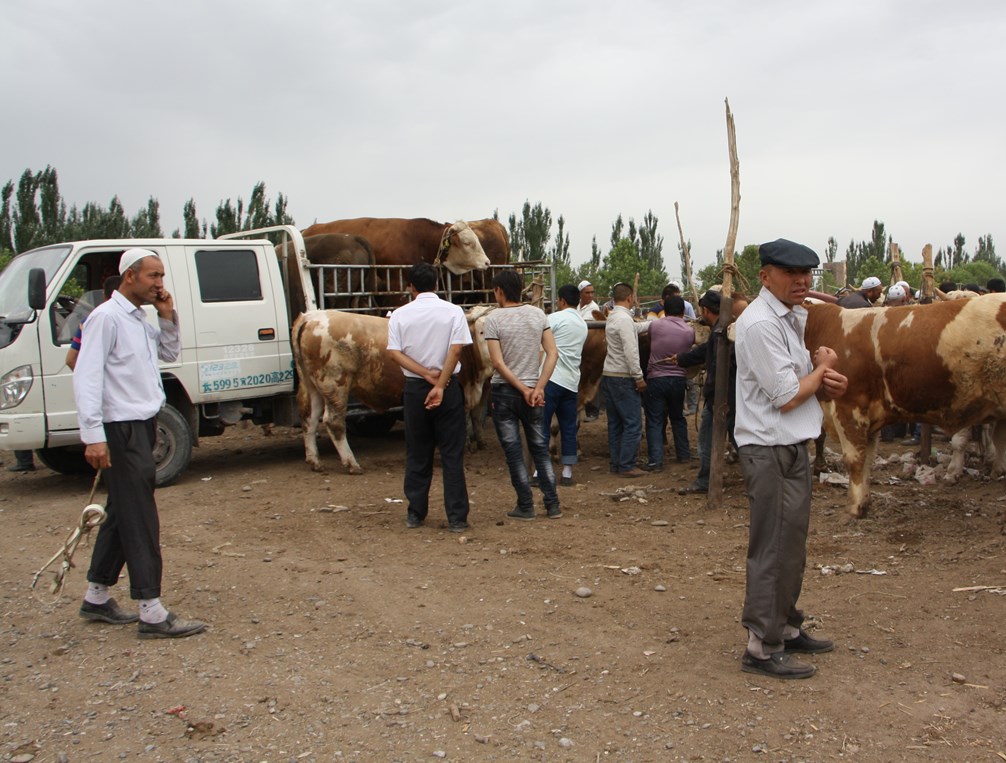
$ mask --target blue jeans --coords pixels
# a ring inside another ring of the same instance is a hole
[[[517,508],[522,511],[533,511],[534,502],[528,474],[523,455],[520,433],[522,424],[527,442],[527,446],[538,473],[539,485],[542,492],[546,509],[559,506],[555,477],[549,456],[547,442],[544,431],[544,408],[528,406],[520,392],[508,384],[492,384],[492,413],[495,428],[506,458],[512,484],[517,494]]]
[[[636,467],[636,458],[639,445],[642,438],[642,419],[640,395],[632,378],[625,377],[603,376],[601,384],[606,405],[610,464],[611,470],[615,472],[630,471]]]
[[[663,440],[665,416],[669,416],[671,425],[676,455],[679,462],[687,461],[690,457],[687,428],[687,423],[683,416],[683,409],[686,392],[686,380],[684,376],[663,376],[649,379],[644,397],[646,416],[646,433],[649,464],[663,465]]]
[[[577,392],[569,390],[549,380],[545,388],[544,423],[544,433],[546,448],[549,446],[551,422],[554,414],[557,418],[561,442],[561,464],[570,465],[578,463],[577,452]]]

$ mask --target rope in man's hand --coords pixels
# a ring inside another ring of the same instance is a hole
[[[65,583],[66,574],[74,565],[72,559],[78,545],[92,530],[102,524],[107,517],[105,508],[99,504],[92,503],[101,475],[100,468],[96,474],[88,499],[88,504],[83,510],[77,525],[71,532],[62,546],[44,566],[35,573],[30,587],[34,590],[39,579],[48,568],[62,557],[61,567],[53,573],[54,579],[49,592],[57,599],[61,596]]]

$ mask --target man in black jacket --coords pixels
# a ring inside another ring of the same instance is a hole
[[[693,483],[678,490],[681,495],[708,492],[711,459],[717,348],[718,335],[715,330],[720,310],[720,293],[710,290],[705,293],[699,301],[703,321],[714,328],[708,341],[699,345],[684,353],[672,356],[671,361],[684,368],[705,364],[706,376],[703,391],[704,404],[699,432],[700,469]],[[736,364],[731,352],[729,369],[727,431],[733,442],[733,435],[735,408],[735,388]]]

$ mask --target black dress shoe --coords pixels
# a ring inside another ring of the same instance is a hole
[[[690,485],[678,489],[678,495],[701,494],[707,494],[709,489],[694,485]]]
[[[513,510],[507,513],[508,517],[521,520],[532,520],[536,517],[533,509],[525,511],[515,507]]]
[[[562,486],[572,486],[576,484],[574,478],[564,476],[560,478],[559,485]]]
[[[9,472],[34,472],[37,468],[32,464],[21,464],[17,463],[7,468]]]
[[[812,677],[816,671],[816,667],[801,661],[784,651],[773,653],[766,659],[758,659],[746,651],[741,660],[741,671],[782,679],[800,679]]]
[[[562,512],[560,506],[557,504],[551,506],[547,506],[546,509],[547,516],[549,519],[553,519],[562,517]]]
[[[470,524],[465,521],[460,522],[453,522],[449,524],[448,528],[449,532],[459,533],[470,529]]]
[[[834,649],[834,641],[825,639],[815,639],[801,629],[798,636],[792,639],[788,639],[784,641],[785,652],[802,653],[820,653],[829,652]]]
[[[92,621],[99,621],[114,624],[126,624],[135,622],[140,619],[138,613],[131,613],[121,608],[117,603],[114,598],[110,598],[105,604],[94,604],[86,601],[82,602],[79,613],[82,618]]]
[[[410,511],[407,515],[406,523],[406,527],[410,529],[416,529],[423,525],[424,519],[419,517],[418,515]]]
[[[138,639],[183,638],[203,632],[206,628],[206,624],[200,621],[182,619],[170,613],[164,621],[157,623],[149,623],[140,621],[138,627]]]

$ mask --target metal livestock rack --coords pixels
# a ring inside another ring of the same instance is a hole
[[[343,311],[383,315],[410,300],[406,279],[411,266],[397,265],[335,265],[307,264],[319,309],[337,309]],[[473,271],[458,275],[441,266],[437,292],[443,299],[466,307],[497,304],[490,284],[496,274],[505,270],[514,270],[521,276],[525,284],[524,301],[537,305],[548,312],[556,302],[555,265],[546,261],[522,261],[491,266],[486,271]]]

